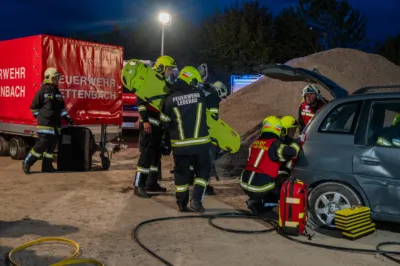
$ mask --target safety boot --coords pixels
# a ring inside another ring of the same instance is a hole
[[[259,215],[259,213],[258,202],[257,202],[253,200],[247,200],[246,203],[248,208],[249,208],[253,215]]]
[[[209,185],[207,185],[205,193],[208,195],[216,195],[216,194],[213,187]]]
[[[150,197],[147,193],[145,188],[143,187],[135,187],[134,190],[134,195],[135,195],[141,198],[150,198]]]
[[[193,200],[191,200],[190,205],[190,209],[194,211],[195,212],[203,213],[205,212],[205,208],[203,206],[201,202]]]
[[[167,189],[166,188],[161,186],[156,182],[154,185],[147,185],[146,187],[146,191],[151,192],[167,192]]]
[[[179,212],[190,212],[190,209],[188,209],[187,204],[187,202],[183,202],[177,201],[178,208]]]
[[[42,172],[52,173],[56,172],[56,170],[53,166],[52,161],[54,160],[47,158],[43,158],[42,163]]]
[[[31,165],[24,161],[22,161],[22,169],[24,172],[24,173],[28,175],[29,173],[30,175],[30,171]]]
[[[28,153],[28,154],[22,162],[22,170],[23,170],[25,174],[30,174],[30,170],[31,166],[38,160],[30,153]]]

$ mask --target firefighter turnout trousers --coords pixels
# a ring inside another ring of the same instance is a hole
[[[245,169],[242,173],[240,180],[240,184],[244,192],[248,195],[250,199],[258,202],[267,203],[274,203],[278,201],[279,195],[279,188],[276,184],[276,180],[268,175],[254,172],[246,170]]]
[[[137,165],[137,169],[134,180],[134,186],[143,188],[147,186],[156,185],[153,183],[157,183],[159,167],[161,158],[161,149],[160,149],[162,134],[162,129],[158,126],[151,124],[152,128],[152,132],[149,134],[144,131],[143,123],[140,123],[139,128],[140,133],[139,138],[139,144],[140,154],[139,159]]]
[[[53,169],[52,163],[53,159],[53,154],[57,144],[57,135],[53,134],[50,134],[38,133],[38,139],[33,147],[25,158],[24,163],[29,164],[27,165],[31,166],[39,159],[43,156],[42,166],[42,170],[48,170],[50,167],[50,170]]]
[[[210,178],[213,173],[216,174],[213,170],[214,169],[215,161],[216,156],[219,148],[218,147],[218,146],[211,144],[210,147]],[[190,166],[190,170],[189,185],[193,185],[195,176],[194,168],[192,163]]]
[[[176,196],[177,204],[182,207],[186,207],[188,203],[189,199],[189,188],[190,166],[192,164],[194,170],[195,178],[193,183],[192,200],[202,203],[204,197],[205,191],[209,181],[211,168],[210,159],[210,155],[208,149],[204,149],[201,153],[194,155],[174,155],[174,172],[175,184]]]

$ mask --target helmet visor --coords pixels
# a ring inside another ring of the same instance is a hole
[[[180,70],[177,68],[173,68],[172,71],[171,75],[168,78],[168,79],[171,83],[175,83],[179,75]]]
[[[200,65],[197,69],[200,74],[203,83],[205,82],[208,76],[208,71],[207,64],[204,63]]]

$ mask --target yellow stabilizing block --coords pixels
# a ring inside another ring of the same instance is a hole
[[[335,213],[335,221],[336,227],[342,231],[342,237],[353,240],[361,237],[371,233],[375,231],[375,224],[372,222],[371,217],[370,209],[367,207],[359,206],[357,207],[340,210]]]
[[[104,266],[104,264],[94,259],[76,258],[79,254],[80,251],[79,244],[70,239],[53,237],[48,237],[44,238],[41,238],[27,243],[21,246],[15,248],[9,252],[8,257],[10,264],[14,266],[22,266],[16,263],[13,258],[14,254],[32,246],[40,244],[46,242],[61,242],[69,245],[75,248],[75,252],[69,257],[59,262],[49,265],[50,266],[57,266],[72,265],[77,264],[88,263],[99,266]]]

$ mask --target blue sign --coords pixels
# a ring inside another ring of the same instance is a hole
[[[239,75],[241,76],[236,75],[232,75],[230,84],[231,84],[230,90],[230,94],[232,94],[235,92],[236,92],[246,86],[258,80],[263,76],[261,75]]]

